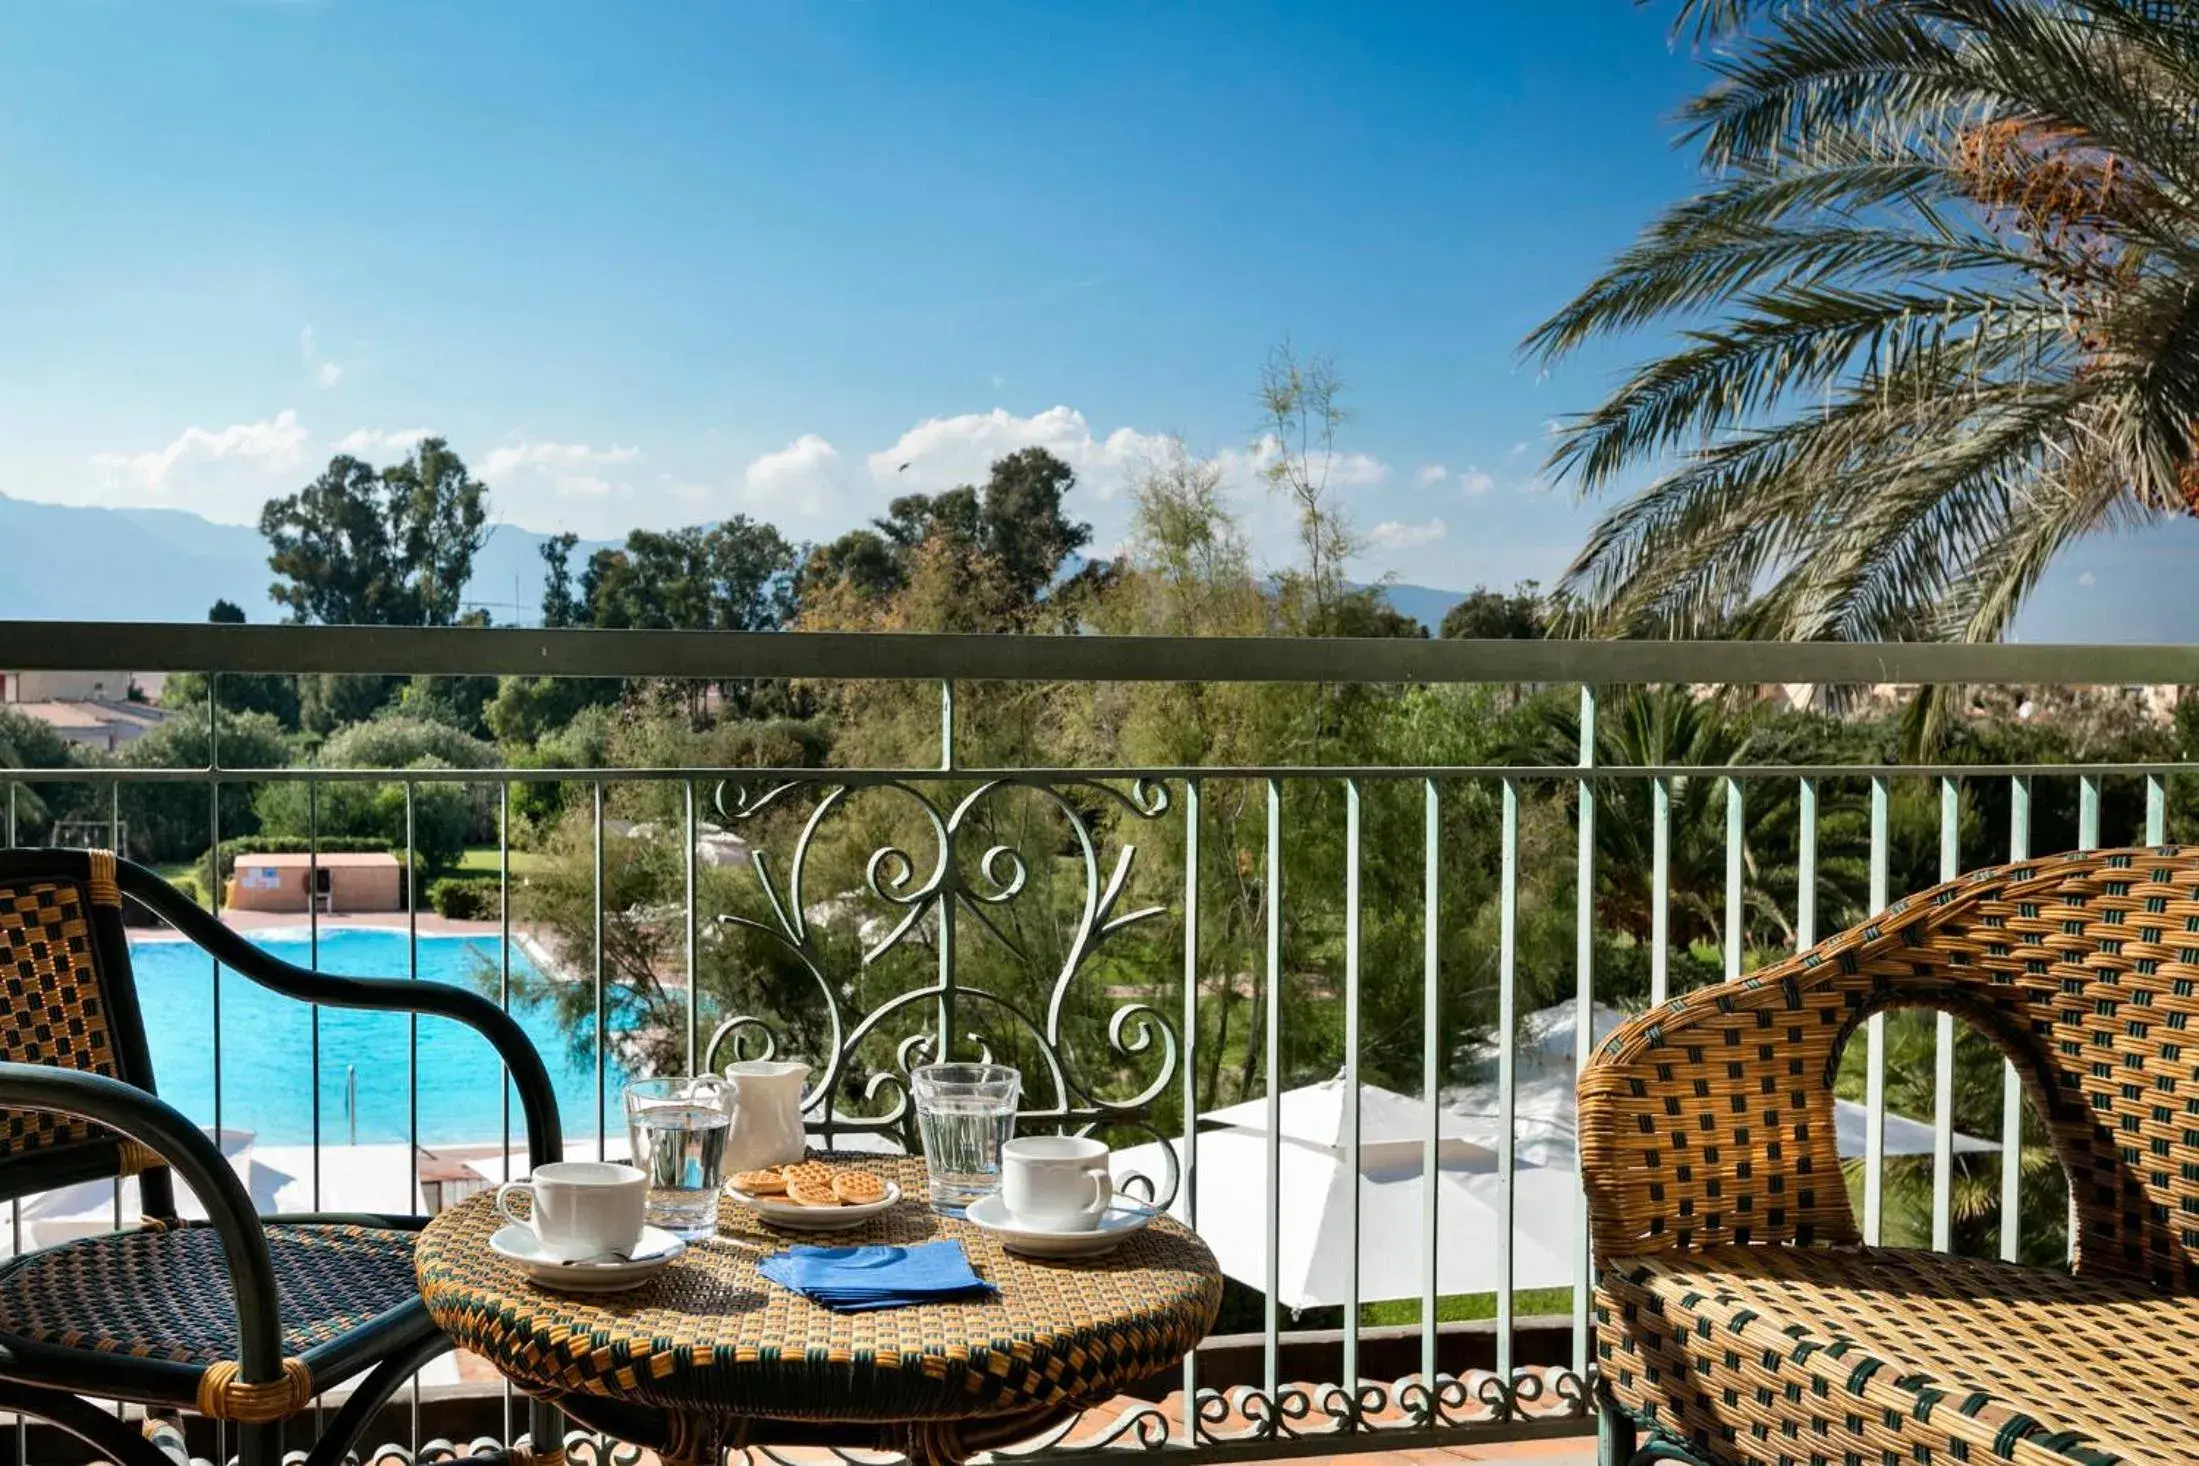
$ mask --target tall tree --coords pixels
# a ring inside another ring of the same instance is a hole
[[[1713,184],[1666,214],[1526,343],[1547,364],[1602,336],[1674,324],[1674,344],[1560,433],[1551,464],[1591,495],[1648,478],[1598,524],[1565,580],[1604,628],[1693,632],[1730,616],[1739,631],[1800,638],[2000,638],[2057,554],[2086,534],[2199,512],[2199,340],[2190,303],[2199,286],[2199,167],[2192,98],[2199,90],[2199,27],[2189,8],[2123,0],[1836,0],[1812,5],[1702,0],[1682,10],[1717,39],[1716,80],[1684,113]]]
[[[570,562],[572,553],[578,543],[578,535],[568,532],[549,537],[538,546],[538,551],[545,563],[545,583],[541,607],[542,623],[546,628],[563,628],[578,625],[583,611],[575,591]]]
[[[1091,526],[1068,516],[1064,503],[1077,482],[1073,467],[1041,446],[1006,454],[992,464],[984,487],[964,485],[936,495],[910,494],[896,497],[869,530],[855,530],[811,553],[800,576],[805,589],[880,604],[904,591],[913,580],[917,558],[927,545],[943,546],[949,556],[977,556],[989,561],[988,587],[1005,593],[1006,616],[1014,625],[1026,628],[1060,582],[1066,564],[1091,540]]]
[[[297,493],[267,502],[259,525],[270,546],[269,565],[278,578],[269,593],[298,623],[450,626],[457,621],[474,557],[484,542],[489,493],[441,438],[423,439],[405,460],[381,471],[350,455],[337,455],[319,477]]]
[[[1334,619],[1345,594],[1344,565],[1354,548],[1346,518],[1337,503],[1332,482],[1337,456],[1337,435],[1350,416],[1343,404],[1344,384],[1332,360],[1324,356],[1301,357],[1288,340],[1276,348],[1262,369],[1259,386],[1263,434],[1254,449],[1271,492],[1289,502],[1295,512],[1298,537],[1305,557],[1302,586],[1310,603],[1310,622],[1304,629],[1314,634],[1335,634]]]

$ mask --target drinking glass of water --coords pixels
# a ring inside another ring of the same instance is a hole
[[[912,1071],[913,1098],[927,1166],[929,1197],[935,1210],[957,1216],[972,1203],[1000,1189],[1003,1146],[1013,1133],[1021,1078],[1016,1069],[992,1064],[943,1063],[922,1066]]]
[[[647,1178],[647,1223],[690,1241],[715,1233],[730,1117],[723,1103],[723,1082],[714,1076],[643,1079],[631,1082],[625,1089],[632,1162]]]

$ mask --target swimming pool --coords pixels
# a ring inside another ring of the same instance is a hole
[[[305,1144],[314,1140],[312,1008],[226,971],[221,982],[221,1125],[254,1131],[263,1144]],[[158,1088],[164,1098],[202,1125],[215,1122],[213,962],[189,942],[133,941],[132,954]],[[362,1143],[407,1140],[409,1133],[407,1016],[323,1008],[320,1012],[320,1142],[345,1145],[353,1135],[345,1102],[348,1071],[356,1074],[356,1139]],[[417,1021],[418,1134],[422,1143],[496,1142],[503,1132],[502,1069],[485,1039],[449,1019],[424,1015]],[[514,1003],[513,1012],[550,1071],[568,1140],[598,1133],[593,1054],[577,1056],[552,1005]],[[407,976],[407,933],[348,927],[321,932],[319,969],[344,975],[401,978]],[[497,971],[501,944],[495,937],[419,936],[420,980],[476,989],[475,973]],[[311,947],[303,932],[250,934],[255,945],[297,965],[310,965]],[[624,1075],[614,1056],[605,1079],[609,1104],[617,1115]],[[536,972],[521,948],[512,952],[514,979]],[[515,1096],[511,1110],[514,1141],[523,1138],[523,1122]]]

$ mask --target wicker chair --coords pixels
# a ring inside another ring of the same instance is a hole
[[[1895,905],[1871,922],[1742,980],[1697,990],[1626,1023],[1607,1040],[1580,1080],[1580,1138],[1597,1262],[1597,1383],[1608,1461],[2084,1463],[2199,1462],[2199,1044],[2199,848],[2093,851],[1982,870]],[[1869,1014],[1900,1006],[1949,1010],[1991,1038],[2018,1066],[2071,1182],[2077,1233],[2074,1273],[1862,1244],[1835,1148],[1832,1078],[1844,1044]]]
[[[0,851],[0,1199],[101,1178],[137,1175],[145,1225],[33,1252],[0,1266],[0,1407],[46,1420],[122,1466],[174,1466],[174,1457],[153,1443],[152,1416],[184,1406],[231,1424],[230,1443],[246,1466],[273,1466],[282,1458],[284,1423],[305,1411],[319,1390],[363,1373],[310,1452],[310,1466],[339,1462],[402,1382],[451,1344],[424,1312],[411,1254],[420,1217],[357,1215],[255,1217],[253,1203],[209,1136],[156,1096],[122,920],[125,895],[143,904],[236,973],[293,998],[335,1006],[437,1013],[477,1028],[497,1050],[517,1084],[536,1165],[562,1153],[554,1096],[539,1056],[511,1018],[477,995],[439,984],[344,979],[313,973],[268,957],[143,868],[96,851]],[[137,1401],[151,1408],[143,1435],[83,1397]],[[204,1204],[209,1222],[180,1222],[173,1189],[178,1176]],[[556,1416],[537,1411],[536,1439],[555,1439]]]

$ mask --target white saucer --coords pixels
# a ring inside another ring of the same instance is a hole
[[[540,1286],[571,1292],[618,1292],[637,1287],[654,1277],[685,1251],[685,1244],[671,1232],[645,1226],[630,1260],[569,1262],[545,1254],[533,1227],[510,1223],[498,1229],[488,1241],[493,1253],[519,1266]]]
[[[900,1201],[903,1193],[897,1183],[887,1179],[885,1197],[873,1203],[827,1207],[804,1206],[783,1196],[753,1196],[728,1184],[724,1193],[730,1198],[753,1209],[765,1223],[791,1231],[818,1233],[833,1233],[851,1230],[884,1212]]]
[[[966,1211],[967,1221],[1000,1239],[1006,1250],[1027,1256],[1055,1258],[1086,1257],[1107,1253],[1148,1226],[1158,1213],[1133,1202],[1118,1199],[1100,1219],[1096,1228],[1080,1231],[1049,1230],[1013,1217],[1000,1194],[994,1193],[971,1204]]]

